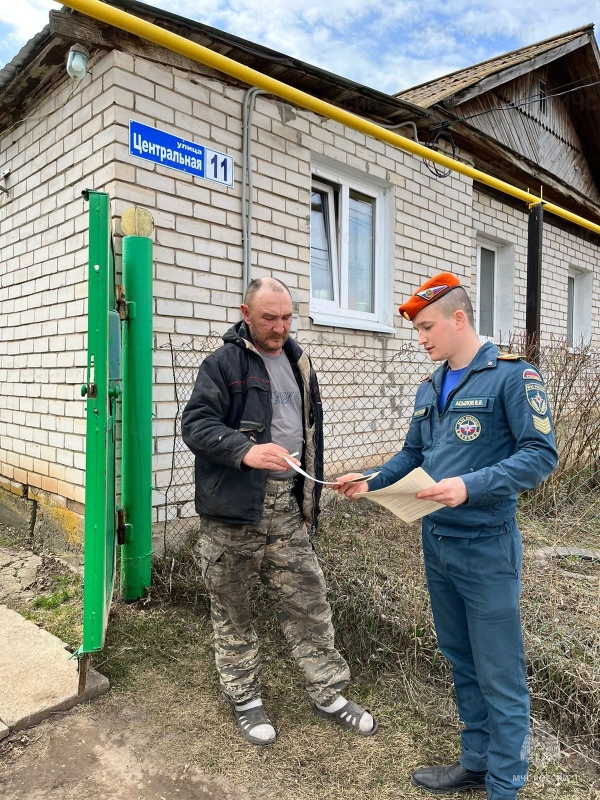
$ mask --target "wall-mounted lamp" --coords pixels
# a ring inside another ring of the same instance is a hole
[[[7,184],[8,182],[8,178],[11,173],[11,169],[7,169],[2,172],[2,176],[4,180],[4,183]],[[0,185],[0,191],[4,193],[9,194],[9,190],[8,190],[7,186]]]
[[[70,48],[68,56],[66,68],[69,76],[77,80],[83,79],[87,73],[87,69],[89,60],[89,53],[86,48],[79,44],[75,44]]]

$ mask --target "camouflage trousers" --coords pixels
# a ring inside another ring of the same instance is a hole
[[[291,494],[293,480],[269,481],[261,520],[257,526],[229,526],[201,516],[201,534],[195,550],[210,598],[215,647],[215,658],[222,691],[231,702],[241,704],[260,697],[260,660],[258,639],[253,626],[249,605],[249,588],[253,580],[260,579],[275,602],[278,619],[292,654],[304,674],[308,691],[313,700],[322,705],[330,704],[341,694],[350,677],[348,666],[334,645],[334,634],[324,578],[295,498]]]

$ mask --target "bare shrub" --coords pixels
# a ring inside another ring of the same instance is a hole
[[[569,346],[565,337],[553,337],[538,349],[537,365],[544,376],[549,402],[553,417],[559,460],[557,468],[547,481],[521,496],[521,508],[527,508],[528,513],[547,518],[563,512],[566,506],[571,506],[583,497],[597,491],[600,485],[600,351],[595,350],[590,343],[581,342],[575,347]],[[526,343],[524,337],[512,337],[509,348],[511,352],[526,353]]]

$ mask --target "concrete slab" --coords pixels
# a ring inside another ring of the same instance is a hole
[[[41,557],[29,551],[16,551],[0,547],[0,603],[16,597],[27,598],[33,597],[35,593],[34,585],[37,577],[37,573],[43,562]]]
[[[68,710],[77,704],[91,699],[109,690],[109,682],[105,677],[90,668],[84,693],[78,696],[78,662],[59,639],[6,607],[0,605],[0,640],[2,644],[0,651],[0,739],[2,735],[2,724],[12,730],[17,730],[35,725],[55,712]]]
[[[35,503],[22,495],[23,487],[19,484],[9,481],[8,482],[2,481],[0,487],[0,523],[15,529],[25,540],[29,538],[32,525],[35,507]]]

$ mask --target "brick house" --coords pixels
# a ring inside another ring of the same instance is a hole
[[[526,331],[534,318],[542,341],[553,335],[598,343],[600,336],[599,236],[588,229],[548,214],[537,230],[543,244],[538,290],[528,278],[529,209],[525,204],[455,172],[447,172],[411,154],[236,81],[209,68],[112,27],[63,9],[50,14],[50,22],[0,73],[0,221],[0,485],[11,509],[35,502],[63,528],[75,527],[84,502],[85,422],[80,392],[86,369],[87,213],[80,193],[87,188],[110,193],[118,264],[121,213],[136,204],[154,217],[155,452],[153,467],[160,487],[172,463],[173,422],[177,413],[170,348],[223,331],[236,321],[246,279],[269,274],[286,281],[297,305],[296,334],[301,341],[348,353],[367,350],[375,362],[401,353],[413,337],[411,328],[398,317],[397,306],[419,282],[439,270],[452,268],[473,295],[479,335],[499,341]],[[600,90],[585,78],[598,70],[600,60],[591,25],[390,96],[217,30],[130,0],[113,0],[117,6],[307,92],[448,153],[496,177],[534,193],[596,224],[600,224],[600,158],[593,138],[600,122]],[[191,153],[200,144],[214,152],[214,174],[205,178],[156,160],[157,136],[174,137]],[[357,461],[362,431],[379,426],[390,434],[375,458],[396,450],[401,413],[390,424],[382,407],[379,422],[369,418],[367,402],[359,396],[353,404],[366,406],[354,440],[330,441],[331,452],[349,448],[348,459]],[[76,82],[64,71],[68,50],[76,42],[90,54],[87,76]],[[386,388],[386,408],[410,408],[410,395]],[[344,389],[330,395],[330,407],[348,400]],[[157,495],[155,520],[161,520],[161,500]]]

